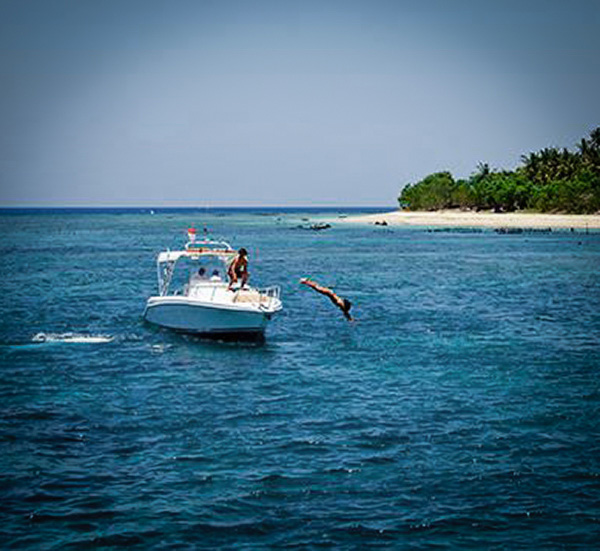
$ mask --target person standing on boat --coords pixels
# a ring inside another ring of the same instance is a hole
[[[238,280],[241,280],[240,289],[247,283],[249,277],[248,266],[248,254],[246,249],[242,247],[239,249],[238,253],[228,268],[228,274],[230,281],[228,288],[231,291],[233,286]]]
[[[349,321],[354,321],[354,319],[349,312],[353,304],[348,300],[340,297],[332,290],[326,287],[320,285],[307,278],[300,279],[300,283],[305,285],[326,296],[340,309],[345,317]]]

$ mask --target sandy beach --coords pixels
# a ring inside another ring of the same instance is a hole
[[[443,211],[418,211],[414,212],[404,211],[395,211],[378,214],[361,215],[335,219],[335,223],[362,224],[372,224],[385,222],[390,226],[424,226],[447,227],[474,227],[497,228],[530,228],[541,229],[545,228],[560,229],[600,229],[600,215],[547,214],[541,213],[502,213],[447,210]]]

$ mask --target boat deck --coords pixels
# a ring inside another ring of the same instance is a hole
[[[191,298],[213,303],[227,305],[234,305],[243,303],[249,305],[259,305],[266,306],[270,305],[275,297],[253,288],[248,288],[229,290],[228,285],[224,282],[208,282],[196,282],[191,285],[185,291],[185,295]]]

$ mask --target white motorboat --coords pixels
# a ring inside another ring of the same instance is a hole
[[[245,285],[228,289],[227,270],[237,252],[226,242],[207,239],[197,240],[195,231],[192,227],[188,232],[188,241],[184,250],[160,252],[157,259],[158,295],[149,297],[143,317],[149,322],[175,331],[220,337],[262,336],[270,319],[281,309],[280,288],[276,286],[260,289]]]

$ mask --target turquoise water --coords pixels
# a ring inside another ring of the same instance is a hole
[[[4,549],[132,548],[136,549],[257,548],[320,548],[591,549],[600,537],[600,233],[562,233],[505,235],[337,225],[320,233],[295,228],[333,213],[264,211],[27,213],[0,215],[3,274],[0,285],[0,463],[0,546]],[[156,291],[155,254],[181,245],[190,222],[251,251],[251,281],[258,285],[281,284],[284,310],[270,325],[265,343],[219,343],[170,334],[142,323],[145,299]],[[348,324],[328,300],[297,283],[306,274],[353,301],[357,323]]]

